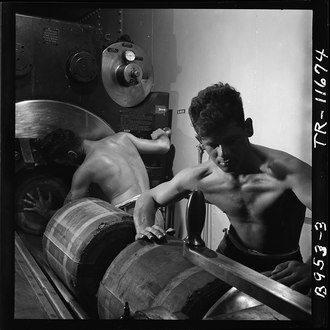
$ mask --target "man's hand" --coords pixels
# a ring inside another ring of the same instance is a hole
[[[271,160],[261,165],[260,170],[265,173],[275,178],[280,182],[281,182],[285,185],[287,189],[292,189],[292,190],[300,201],[308,208],[312,211],[312,170],[311,166],[304,162],[292,156],[288,157],[290,156]]]
[[[134,213],[135,217],[138,213],[140,213],[140,218],[139,225],[135,227],[137,227],[137,233],[135,239],[141,239],[149,241],[152,241],[156,239],[162,239],[165,235],[166,233],[164,229],[164,219],[160,211],[158,210],[152,210],[152,213],[148,214],[143,214],[142,217],[140,212]],[[143,221],[140,220],[143,219]]]
[[[295,261],[287,261],[276,266],[274,270],[268,276],[272,279],[277,281],[289,287],[294,290],[298,291],[306,295],[311,287],[312,277],[311,268],[311,264]]]
[[[149,241],[158,240],[164,238],[166,234],[173,235],[175,232],[173,228],[170,228],[165,231],[164,228],[164,219],[161,213],[157,208],[150,194],[151,193],[147,191],[141,195],[136,202],[134,210],[134,222],[136,230],[135,240],[141,239]]]
[[[152,140],[156,140],[162,136],[162,135],[166,135],[168,138],[171,134],[171,129],[167,128],[162,128],[164,129],[159,128],[158,129],[152,132],[151,135]]]
[[[138,233],[135,238],[137,240],[142,240],[153,241],[156,239],[160,240],[165,237],[166,234],[170,236],[172,236],[175,234],[175,230],[172,228],[168,228],[165,232],[163,228],[157,225],[153,225],[152,227],[148,227]]]
[[[260,169],[261,171],[274,177],[279,180],[284,180],[288,173],[290,172],[287,166],[287,164],[285,164],[283,160],[278,160],[274,159],[274,160],[269,161],[261,166]]]
[[[157,225],[152,225],[154,226],[149,226],[144,229],[139,231],[139,233],[137,233],[135,238],[136,240],[141,239],[152,241],[156,239],[161,239],[165,236],[165,232],[163,228]]]
[[[52,197],[50,192],[49,191],[48,199],[44,199],[40,192],[39,187],[36,188],[38,199],[35,198],[29,193],[26,194],[26,198],[24,200],[25,204],[27,204],[31,206],[29,207],[24,207],[23,211],[30,211],[35,212],[45,218],[48,219],[51,217],[52,213],[51,214]]]

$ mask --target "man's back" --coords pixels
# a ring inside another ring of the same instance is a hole
[[[140,194],[145,190],[149,188],[149,182],[147,172],[144,164],[136,147],[126,135],[121,133],[96,141],[89,141],[86,145],[86,157],[83,163],[77,170],[77,175],[86,175],[90,177],[91,182],[98,184],[110,203],[116,205],[121,203]]]

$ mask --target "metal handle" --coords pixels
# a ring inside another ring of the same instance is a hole
[[[200,190],[196,190],[191,193],[188,201],[186,211],[186,219],[187,237],[183,240],[189,247],[196,248],[205,247],[205,243],[201,237],[201,233],[203,229],[205,221],[206,210],[205,199],[203,194]]]

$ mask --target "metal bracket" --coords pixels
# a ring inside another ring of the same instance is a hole
[[[30,139],[28,138],[19,138],[19,141],[20,147],[24,162],[27,167],[34,167],[35,163],[35,162],[30,144]]]

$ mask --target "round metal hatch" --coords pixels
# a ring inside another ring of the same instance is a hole
[[[93,140],[97,140],[116,133],[114,131],[104,120],[87,110],[72,104],[53,100],[29,100],[25,101],[17,102],[15,106],[15,138],[42,138],[47,134],[58,128],[70,129],[83,138]]]

